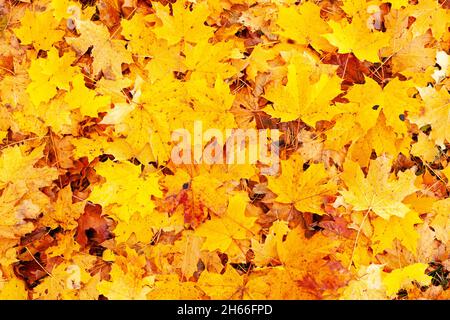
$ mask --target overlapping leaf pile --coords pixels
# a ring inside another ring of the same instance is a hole
[[[11,0],[0,3],[0,298],[31,299],[335,299],[449,298],[449,275],[450,90],[449,47],[450,2],[445,0],[338,1],[246,0],[213,0],[169,3],[144,0],[107,0],[89,1],[55,0],[21,1]],[[202,121],[203,128],[280,129],[281,171],[278,175],[263,174],[261,164],[233,165],[175,165],[170,158],[172,132],[180,127],[192,131],[194,121]]]

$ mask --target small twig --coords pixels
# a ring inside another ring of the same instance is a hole
[[[352,253],[350,261],[350,262],[348,267],[349,271],[353,263],[353,260],[356,248],[357,248],[359,237],[366,219],[367,219],[368,216],[372,209],[371,206],[367,211],[367,212],[364,216],[362,221],[357,232],[357,233],[353,247]]]
[[[53,278],[53,276],[50,272],[49,273],[46,269],[34,256],[28,248],[29,247],[25,246],[26,251],[28,252],[33,259],[42,269],[44,271],[52,278]]]

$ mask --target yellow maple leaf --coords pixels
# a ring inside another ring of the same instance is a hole
[[[436,238],[444,243],[448,243],[450,236],[450,199],[448,198],[443,200],[437,201],[433,204],[432,209],[434,213],[434,217],[432,218],[431,225],[436,233]]]
[[[412,26],[411,30],[414,35],[422,35],[427,32],[428,29],[431,29],[435,38],[438,39],[442,38],[448,30],[446,29],[449,21],[450,21],[450,14],[447,9],[443,8],[443,4],[436,0],[420,0],[417,5],[410,8],[411,14],[416,20]]]
[[[21,40],[21,44],[32,44],[37,51],[42,50],[47,50],[51,49],[53,44],[61,39],[65,33],[63,30],[58,30],[59,21],[54,19],[52,11],[48,10],[43,12],[34,12],[27,10],[21,20],[21,26],[14,30],[17,37]]]
[[[429,124],[432,128],[430,135],[430,138],[434,140],[437,145],[444,146],[444,141],[450,141],[450,126],[448,126],[450,115],[450,95],[444,87],[437,91],[436,88],[428,87],[418,88],[421,97],[425,104],[425,111],[419,115],[421,116],[414,116],[413,121],[419,125],[422,126]]]
[[[128,63],[132,62],[131,53],[125,49],[126,41],[123,40],[113,39],[106,26],[98,24],[92,21],[88,21],[79,19],[75,19],[75,24],[78,31],[80,32],[80,36],[76,38],[74,37],[66,38],[66,42],[70,45],[81,55],[85,53],[92,46],[92,53],[94,60],[92,64],[94,77],[101,71],[103,72],[104,76],[110,79],[118,79],[122,78],[122,63]]]
[[[76,3],[75,3],[70,0],[51,0],[50,2],[50,6],[53,10],[53,16],[58,20],[60,20],[64,18],[68,19],[71,15],[71,7],[76,5]]]
[[[23,130],[35,133],[38,135],[43,135],[47,132],[49,127],[51,127],[53,132],[57,134],[69,134],[73,133],[77,124],[76,118],[71,112],[73,108],[64,101],[63,96],[57,95],[56,97],[51,99],[48,103],[41,102],[38,106],[31,103],[27,103],[20,112],[15,113],[14,118],[20,125]]]
[[[404,121],[405,117],[404,112],[418,112],[420,105],[417,99],[412,98],[409,90],[415,87],[411,81],[401,81],[397,78],[393,79],[382,89],[372,78],[366,78],[365,84],[356,84],[347,92],[346,97],[352,102],[344,107],[346,111],[357,113],[357,120],[365,130],[372,128],[375,124],[381,109],[386,117],[386,123],[390,126],[394,128],[395,132],[403,134],[406,133],[407,129]]]
[[[197,236],[204,237],[205,241],[201,248],[212,251],[217,249],[225,253],[232,243],[232,241],[246,239],[248,233],[252,233],[252,228],[257,218],[245,216],[245,212],[248,202],[248,198],[246,194],[241,193],[237,193],[230,198],[228,207],[226,213],[220,217],[214,217],[210,220],[204,223],[197,228],[195,233]]]
[[[371,246],[373,250],[374,255],[381,253],[386,249],[393,248],[395,247],[394,240],[399,240],[401,244],[415,255],[416,254],[419,235],[414,226],[422,222],[417,212],[409,211],[403,218],[392,216],[388,220],[378,217],[372,222],[374,229]]]
[[[334,126],[326,132],[327,138],[325,142],[325,148],[339,151],[348,143],[357,141],[359,137],[361,137],[364,131],[363,131],[362,127],[352,114],[344,113],[336,117]]]
[[[72,80],[72,86],[71,90],[67,93],[65,97],[65,101],[73,108],[80,108],[80,111],[83,116],[97,117],[99,112],[108,110],[111,100],[110,96],[104,95],[99,95],[93,90],[88,89],[85,85],[84,78],[83,74],[77,74]]]
[[[359,16],[355,16],[350,24],[344,18],[345,22],[339,22],[331,21],[327,24],[332,28],[332,33],[325,34],[324,37],[332,44],[337,47],[339,53],[353,53],[357,58],[366,60],[372,62],[380,62],[379,50],[384,47],[389,45],[390,38],[385,34],[376,30],[370,30],[365,20]]]
[[[169,46],[167,40],[163,39],[159,39],[151,44],[153,45],[149,50],[151,55],[151,59],[144,68],[149,71],[149,79],[153,82],[164,79],[169,74],[176,72],[185,72],[186,68],[184,62],[184,58],[180,54],[180,48],[178,48],[180,45]],[[146,49],[149,44],[145,43]]]
[[[184,226],[183,216],[180,214],[173,214],[169,217],[167,213],[155,211],[150,214],[143,215],[139,212],[132,215],[127,224],[123,223],[118,223],[114,230],[115,238],[117,242],[125,242],[131,239],[143,243],[148,243],[159,233],[157,232],[179,230]],[[136,226],[130,229],[129,225]]]
[[[171,9],[169,6],[164,7],[163,5],[159,4],[156,5],[156,14],[161,21],[163,25],[155,27],[154,32],[159,38],[167,39],[169,45],[173,45],[183,40],[188,42],[195,43],[208,40],[213,34],[213,28],[205,25],[204,23],[209,14],[208,5],[204,2],[193,5],[193,9],[185,8],[184,1],[178,1],[171,5]],[[171,10],[172,8],[173,15],[171,15]]]
[[[26,300],[28,297],[28,292],[26,289],[24,281],[20,280],[14,276],[10,279],[4,279],[3,276],[0,280],[0,300]]]
[[[384,56],[388,56],[392,57],[393,69],[394,72],[410,73],[423,72],[430,66],[434,64],[435,49],[429,47],[428,45],[432,40],[431,34],[422,34],[418,35],[411,32],[409,25],[411,13],[410,10],[392,10],[385,18],[386,31],[389,35],[391,39],[391,45],[382,50]]]
[[[396,134],[392,126],[387,125],[387,120],[383,110],[379,115],[378,119],[374,127],[370,128],[367,133],[362,139],[366,145],[368,143],[368,150],[373,149],[377,155],[383,155],[387,154],[390,155],[395,156],[400,153],[407,153],[409,148],[409,141],[406,139],[402,139],[402,136]],[[355,145],[359,143],[356,141]]]
[[[156,41],[155,36],[149,29],[147,25],[152,20],[152,16],[148,15],[146,16],[140,13],[136,13],[130,20],[125,20],[125,19],[121,21],[122,29],[121,33],[128,41],[127,49],[141,58],[149,57],[153,55],[152,46],[148,45]]]
[[[132,155],[129,144],[123,139],[116,138],[112,142],[106,137],[93,135],[89,138],[82,137],[78,139],[72,139],[71,142],[75,148],[73,154],[75,158],[87,157],[88,161],[92,162],[95,158],[105,154],[109,154],[114,155],[115,159],[120,161],[124,161],[130,159]]]
[[[337,242],[334,240],[326,238],[322,233],[315,234],[312,238],[308,239],[305,237],[304,232],[299,226],[288,233],[285,241],[277,243],[277,250],[282,264],[291,275],[292,279],[299,280],[303,279],[305,276],[314,274],[317,271],[316,268],[324,268],[326,261],[323,259],[331,254],[336,248]]]
[[[259,43],[253,50],[251,54],[248,59],[249,64],[246,69],[246,73],[251,80],[255,81],[258,72],[264,72],[269,70],[270,68],[268,61],[274,59],[277,55],[276,51],[270,48],[266,48]]]
[[[303,2],[298,6],[280,7],[278,14],[277,24],[282,28],[277,33],[287,38],[293,39],[295,41],[299,44],[306,45],[311,44],[316,49],[320,49],[325,45],[325,41],[321,36],[331,31],[331,29],[326,22],[321,19],[320,12],[321,8],[317,5],[311,2]]]
[[[389,297],[393,297],[400,289],[405,288],[410,288],[414,280],[423,286],[429,285],[432,278],[424,273],[428,265],[421,263],[416,263],[400,269],[396,269],[387,274],[383,276],[383,283],[386,288],[386,293]]]
[[[65,261],[50,270],[49,271],[49,276],[43,279],[37,287],[33,291],[33,299],[52,300],[76,300],[78,293],[78,289],[81,289],[82,277],[85,279],[90,275],[76,264],[71,264]]]
[[[305,170],[303,169],[304,163],[300,156],[294,155],[287,160],[281,162],[281,175],[278,177],[268,176],[268,186],[270,190],[277,194],[276,201],[283,203],[292,203],[296,209],[302,212],[310,212],[320,214],[325,213],[321,207],[323,199],[326,195],[333,195],[336,191],[336,185],[330,180],[330,176],[323,164],[312,164]]]
[[[58,89],[69,90],[69,81],[76,75],[76,69],[71,65],[76,56],[73,53],[69,52],[60,57],[56,48],[51,48],[47,54],[47,58],[32,60],[30,67],[28,71],[31,81],[26,90],[29,95],[31,101],[37,106],[42,102],[47,102],[56,95]]]
[[[243,283],[243,277],[230,265],[228,265],[225,272],[222,274],[214,273],[206,271],[206,270],[202,272],[199,278],[198,283],[199,287],[212,299],[224,299],[228,300],[237,299],[242,299]]]
[[[178,245],[181,246],[180,255],[180,260],[182,276],[188,279],[198,270],[198,264],[201,254],[201,250],[203,239],[194,235],[188,234],[190,235],[186,235],[186,239],[183,241],[177,241]]]
[[[419,131],[418,139],[417,143],[413,144],[411,148],[411,154],[412,154],[419,157],[424,161],[428,162],[432,162],[435,158],[437,154],[437,149],[433,141],[423,133]]]
[[[408,195],[415,192],[417,189],[414,185],[415,175],[412,170],[398,173],[399,179],[390,178],[390,159],[386,157],[380,157],[375,160],[371,160],[367,177],[365,177],[358,164],[348,159],[344,164],[344,171],[341,177],[347,186],[347,190],[339,190],[346,202],[352,205],[354,210],[370,210],[384,219],[388,219],[392,216],[403,217],[411,210],[401,201]]]
[[[400,289],[408,289],[412,288],[412,282],[415,281],[422,285],[427,285],[430,283],[431,277],[425,274],[426,264],[420,263],[416,263],[402,268],[396,269],[388,273],[383,271],[383,265],[373,264],[366,267],[362,267],[358,273],[358,279],[351,281],[347,287],[343,290],[342,299],[359,300],[371,300],[390,299],[394,298]]]
[[[317,297],[306,289],[299,286],[296,281],[292,281],[292,277],[286,270],[286,268],[279,266],[281,267],[259,268],[254,270],[249,274],[248,281],[246,284],[244,295],[244,299],[257,300],[261,299],[262,300],[310,300],[317,299]]]
[[[286,234],[288,233],[289,229],[287,223],[284,221],[275,221],[271,227],[268,234],[265,239],[264,243],[260,243],[254,239],[252,239],[252,249],[255,255],[254,259],[254,263],[259,266],[263,266],[270,263],[274,260],[279,259],[277,249]]]
[[[126,249],[127,257],[120,256],[116,256],[115,262],[112,265],[110,274],[111,276],[111,281],[102,281],[97,284],[97,289],[101,295],[102,294],[112,300],[145,300],[147,295],[152,289],[155,276],[147,275],[146,276],[143,267],[145,264],[145,256],[138,256],[134,250]]]
[[[386,294],[383,282],[382,281],[383,270],[383,265],[372,264],[368,266],[362,266],[358,271],[358,278],[349,282],[348,286],[346,286],[343,290],[341,297],[342,300],[379,300],[386,299]]]
[[[287,84],[280,89],[279,85],[274,85],[269,87],[265,94],[266,99],[271,101],[275,104],[267,106],[264,110],[273,117],[278,118],[283,122],[299,119],[314,127],[317,120],[330,120],[335,114],[341,112],[336,108],[331,105],[331,100],[341,93],[341,89],[340,85],[341,81],[340,77],[334,76],[330,77],[323,73],[317,81],[313,81],[310,76],[311,71],[310,67],[298,59],[293,59],[294,61],[289,64],[287,76],[288,80]]]
[[[52,246],[47,249],[46,254],[50,257],[58,257],[58,256],[62,257],[66,260],[71,260],[73,256],[77,254],[80,251],[81,247],[76,241],[74,236],[75,232],[74,230],[62,234],[58,234],[57,237],[58,243],[54,246]]]
[[[19,146],[14,146],[3,150],[0,159],[0,189],[2,189],[10,183],[15,184],[25,183],[26,186],[30,189],[38,189],[50,184],[52,180],[56,178],[56,169],[47,167],[37,168],[32,167],[43,155],[44,146],[42,145],[28,153]]]
[[[78,219],[83,212],[85,204],[83,201],[73,203],[73,193],[70,187],[65,187],[59,191],[58,196],[53,208],[47,212],[47,213],[43,218],[44,223],[49,226],[56,228],[60,226],[67,230],[71,230],[76,228]]]
[[[218,74],[223,79],[229,78],[238,73],[237,68],[228,62],[234,57],[235,45],[231,42],[220,42],[216,44],[212,44],[206,41],[203,41],[194,46],[187,44],[184,53],[186,57],[184,63],[186,68],[192,72],[196,76],[206,79],[209,83],[213,83],[216,79]],[[209,59],[204,59],[206,55]]]
[[[189,282],[181,282],[178,276],[174,274],[168,275],[158,275],[156,276],[154,285],[152,289],[147,295],[147,300],[181,300],[185,299],[192,300],[199,300],[204,298],[204,293],[200,291],[197,287],[195,283]]]
[[[185,83],[188,94],[186,100],[193,105],[193,109],[187,109],[183,114],[179,116],[177,120],[185,122],[184,123],[183,127],[191,127],[187,124],[193,123],[192,119],[202,119],[202,127],[204,131],[210,128],[219,129],[225,131],[227,129],[237,127],[233,116],[229,111],[233,103],[235,97],[230,91],[228,84],[218,75],[214,83],[214,86],[209,86],[205,78],[201,78],[189,79],[191,80]]]
[[[158,182],[159,177],[157,173],[142,175],[140,167],[127,162],[116,163],[110,161],[98,164],[95,168],[98,174],[106,178],[106,183],[94,187],[89,198],[92,202],[101,204],[103,206],[113,205],[112,212],[121,220],[128,222],[135,212],[140,212],[142,215],[151,214],[155,206],[151,200],[151,196],[161,197],[162,195]]]
[[[178,129],[184,127],[176,120],[181,110],[187,108],[183,100],[186,94],[184,86],[182,86],[172,77],[166,77],[151,84],[144,83],[143,78],[138,78],[135,83],[134,95],[132,103],[116,103],[114,108],[104,118],[101,123],[106,124],[115,125],[115,129],[118,134],[126,136],[125,141],[129,144],[132,155],[138,158],[141,162],[146,163],[153,161],[163,162],[168,160],[172,149],[169,143],[172,142],[170,129]],[[166,124],[173,124],[170,127]]]

